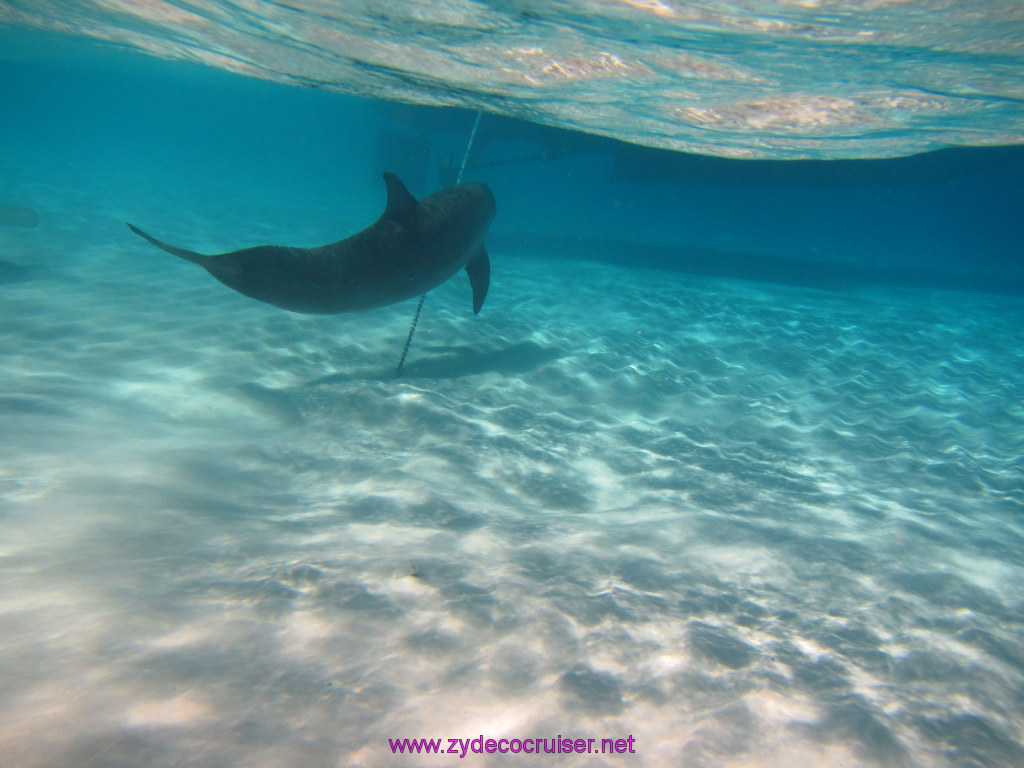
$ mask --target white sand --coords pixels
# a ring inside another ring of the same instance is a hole
[[[494,252],[491,294],[476,318],[463,275],[430,294],[403,380],[392,377],[414,304],[357,316],[296,316],[235,295],[197,268],[152,249],[119,224],[129,213],[160,236],[189,247],[242,246],[248,209],[223,222],[162,210],[159,199],[74,198],[55,183],[48,216],[36,230],[0,230],[11,258],[46,260],[57,270],[48,278],[0,287],[0,764],[13,768],[77,766],[401,766],[457,764],[458,756],[391,756],[387,738],[636,738],[636,755],[468,756],[465,765],[596,766],[1012,766],[1024,756],[1024,530],[1023,302],[994,296],[884,291],[833,293],[538,258],[512,260]],[[262,234],[288,240],[284,221],[264,224]]]

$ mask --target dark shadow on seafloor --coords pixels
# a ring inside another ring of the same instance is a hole
[[[0,284],[13,284],[26,282],[40,278],[49,276],[50,272],[44,267],[33,265],[25,265],[3,260],[0,260]]]
[[[410,380],[435,379],[451,379],[487,373],[517,374],[530,372],[558,359],[561,355],[557,350],[543,347],[533,342],[521,342],[497,350],[481,351],[468,346],[446,347],[432,347],[420,352],[419,356],[439,348],[445,352],[435,357],[420,357],[414,352],[404,367],[400,378]],[[307,382],[306,387],[355,380],[378,380],[394,378],[394,369],[386,372],[376,368],[372,370],[355,371],[331,374]]]

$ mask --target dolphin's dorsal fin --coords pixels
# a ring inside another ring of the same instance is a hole
[[[399,178],[392,173],[384,172],[383,177],[387,187],[388,197],[386,207],[382,218],[390,219],[408,227],[414,226],[416,222],[416,208],[417,202]]]

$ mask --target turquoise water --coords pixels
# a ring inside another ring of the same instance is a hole
[[[415,103],[466,108],[588,132],[649,146],[731,158],[820,159],[893,157],[952,146],[988,146],[1024,143],[1022,96],[1024,9],[1017,0],[908,0],[853,3],[842,0],[501,0],[490,2],[471,0],[90,0],[70,5],[62,0],[6,0],[0,7],[0,24],[86,36],[167,58],[187,61],[266,80]]]
[[[6,766],[414,766],[439,764],[609,766],[1016,766],[1024,763],[1024,332],[1020,247],[1024,152],[982,147],[883,161],[778,164],[668,154],[485,116],[465,176],[492,185],[499,209],[488,240],[493,272],[487,303],[475,318],[463,275],[430,292],[402,379],[393,376],[415,302],[358,315],[304,316],[251,301],[130,234],[126,219],[183,247],[212,252],[271,242],[314,246],[367,227],[384,207],[382,169],[397,172],[418,196],[443,186],[464,152],[473,113],[414,108],[261,82],[187,65],[6,33],[25,55],[0,62],[0,205],[36,211],[37,226],[0,225],[0,761]],[[633,739],[634,754],[394,754],[389,738],[476,739]]]

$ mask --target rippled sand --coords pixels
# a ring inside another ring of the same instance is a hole
[[[407,766],[458,763],[457,756],[391,756],[388,737],[635,738],[636,755],[474,756],[476,765],[653,766],[1012,766],[1024,764],[1024,516],[1024,344],[1021,299],[915,291],[827,292],[537,258],[493,258],[492,294],[476,318],[464,275],[431,293],[402,380],[393,375],[414,302],[361,316],[311,317],[290,314],[235,295],[198,269],[159,253],[123,230],[114,213],[106,220],[3,234],[15,254],[54,253],[71,237],[92,243],[36,279],[0,286],[0,680],[0,761],[6,766]],[[173,222],[199,248],[212,222]]]

